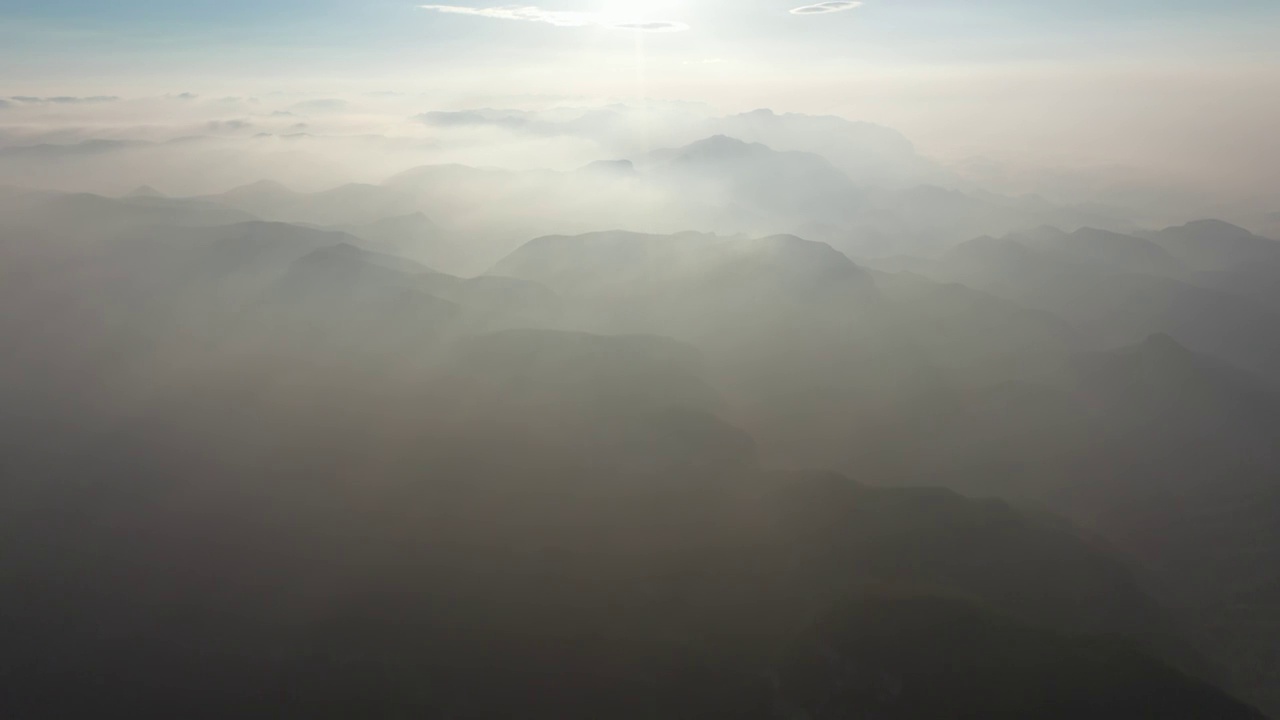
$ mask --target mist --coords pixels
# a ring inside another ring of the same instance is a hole
[[[609,2],[536,6],[273,3],[173,8],[19,4],[3,10],[0,81],[0,716],[19,718],[760,718],[1165,718],[1258,720],[1280,712],[1280,213],[1272,9],[1234,1],[1215,16],[1189,4],[962,6],[951,3]]]

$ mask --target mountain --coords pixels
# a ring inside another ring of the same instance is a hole
[[[208,202],[217,203],[244,211],[266,220],[303,223],[322,226],[358,225],[375,223],[388,217],[413,214],[419,209],[411,197],[382,186],[352,183],[315,193],[297,193],[278,183],[264,181],[232,189],[223,194],[201,198]]]
[[[1265,532],[1273,505],[1264,480],[1275,462],[1277,416],[1268,382],[1217,358],[1245,359],[1270,346],[1275,325],[1248,303],[1168,278],[1131,273],[1127,265],[1166,256],[1137,239],[1136,254],[1088,251],[1085,259],[1070,258],[1011,239],[984,238],[964,244],[925,270],[939,280],[958,278],[987,292],[907,274],[870,273],[833,256],[806,252],[811,245],[772,239],[774,256],[741,239],[699,235],[655,236],[611,233],[534,240],[492,270],[543,282],[566,298],[570,322],[667,332],[700,346],[708,357],[708,371],[729,391],[730,417],[756,437],[762,459],[782,465],[811,463],[1011,498],[1065,511],[1156,572],[1164,588],[1222,587],[1228,576],[1248,586],[1263,566],[1244,559],[1280,546]],[[1263,688],[1240,673],[1265,665],[1252,649],[1249,658],[1214,653],[1243,687]],[[1052,242],[1107,241],[1107,234],[1042,232]],[[1263,631],[1251,620],[1229,631],[1236,644]],[[1125,337],[1135,337],[1133,349],[1079,354]],[[1194,352],[1163,327],[1198,339],[1213,355]],[[761,261],[760,276],[733,267],[737,256]],[[1256,541],[1217,519],[1238,516]],[[1203,605],[1180,602],[1189,617],[1202,619]],[[1200,582],[1216,565],[1224,570],[1207,584]],[[811,294],[828,282],[841,292]],[[794,268],[796,282],[779,283]]]
[[[646,178],[645,174],[588,169],[565,172],[541,171],[513,171],[452,165],[435,165],[411,169],[389,179],[385,185],[397,192],[414,196],[420,209],[445,227],[450,238],[467,238],[456,246],[464,260],[455,266],[460,274],[479,274],[535,236],[594,232],[604,228],[627,228],[660,234],[721,225],[740,225],[754,215],[724,205],[718,197],[676,197],[665,187]],[[501,208],[500,212],[482,209],[474,200],[483,196],[490,208]],[[553,207],[566,208],[565,212],[547,213]],[[666,208],[662,213],[652,212],[657,205]]]
[[[4,576],[23,589],[0,600],[9,714],[352,717],[784,717],[849,711],[869,682],[884,712],[1023,712],[1092,706],[1102,718],[1161,713],[1173,702],[1190,717],[1253,717],[1250,710],[1208,686],[1222,666],[1242,689],[1242,668],[1260,668],[1266,627],[1243,604],[1266,593],[1272,547],[1264,475],[1244,471],[1273,467],[1267,398],[1252,377],[1158,337],[1146,346],[1043,369],[1081,339],[1061,320],[987,291],[866,270],[827,244],[785,234],[758,238],[613,232],[535,238],[477,279],[446,275],[343,233],[258,221],[226,225],[135,228],[0,284],[3,330],[15,350],[0,356],[1,447],[0,524]],[[936,488],[945,484],[1059,501],[1087,531],[1049,514]],[[1213,600],[1231,601],[1229,644],[1205,641]],[[993,239],[1015,268],[1039,261],[1042,251]],[[1125,562],[1135,557],[1157,580],[1164,606]],[[931,600],[858,604],[889,589]],[[844,471],[772,471],[775,466],[837,466]],[[1069,275],[1089,265],[1049,260]],[[1230,588],[1206,600],[1195,588]]]
[[[412,214],[383,218],[367,224],[330,227],[331,230],[346,232],[359,238],[370,248],[406,257],[415,258],[432,267],[448,270],[454,269],[461,261],[461,250],[449,240],[445,231],[420,211]]]
[[[414,197],[419,208],[448,228],[451,237],[468,237],[467,248],[498,249],[488,266],[532,236],[582,234],[612,227],[653,234],[672,234],[688,230],[758,236],[789,234],[824,242],[856,258],[911,253],[932,256],[976,235],[1022,231],[1049,223],[1073,228],[1110,221],[1080,209],[1054,206],[1041,200],[1005,197],[928,185],[890,190],[861,186],[819,154],[773,149],[720,134],[682,146],[638,155],[635,161],[606,160],[572,172],[522,172],[451,165],[418,167],[389,179],[385,186]],[[481,196],[502,212],[478,212],[473,200]],[[563,207],[567,211],[548,218],[546,207]]]
[[[1044,250],[1065,259],[1092,264],[1116,272],[1138,273],[1173,277],[1186,276],[1187,270],[1175,257],[1153,241],[1138,237],[1094,228],[1081,228],[1072,233],[1056,233],[1050,228],[1037,233],[1025,234],[1014,234],[1015,238],[1030,246]]]
[[[130,192],[126,197],[141,198],[163,198],[167,197],[165,194],[148,185],[142,185]]]
[[[723,135],[716,135],[680,148],[654,151],[648,159],[649,171],[658,181],[668,184],[679,194],[690,193],[708,203],[743,206],[779,220],[793,221],[801,216],[812,222],[838,222],[861,201],[862,191],[852,180],[821,156],[810,153],[777,151],[758,143],[748,143]]]
[[[976,397],[954,421],[955,441],[945,440],[948,455],[933,455],[957,477],[993,478],[991,470],[1002,456],[1010,458],[1011,465],[1036,457],[1055,460],[1040,471],[1087,504],[1100,498],[1086,487],[1123,498],[1127,487],[1145,486],[1154,493],[1182,493],[1194,488],[1216,491],[1229,483],[1260,484],[1268,463],[1275,459],[1270,447],[1280,432],[1280,397],[1262,380],[1215,359],[1192,352],[1167,335],[1157,334],[1136,345],[1118,350],[1076,355],[1060,367],[1022,381],[998,385]],[[1122,478],[1113,469],[1104,477],[1086,478],[1079,463],[1093,459],[1104,466],[1118,454],[1126,455]],[[967,489],[1010,496],[1026,490],[1034,495],[1053,488],[1016,485],[1032,479],[1006,475],[1012,486],[998,489],[989,486]],[[1208,468],[1232,466],[1232,479],[1219,481]],[[924,473],[942,472],[931,460]],[[1129,500],[1113,500],[1116,506],[1128,506]],[[969,458],[959,463],[950,452]],[[1119,531],[1125,524],[1118,521],[1111,530]],[[1020,438],[1018,443],[1008,444],[1008,437]],[[1080,509],[1087,514],[1096,511],[1096,507]],[[1057,498],[1056,506],[1065,507],[1063,498]]]
[[[42,143],[34,145],[23,145],[0,148],[0,156],[16,160],[41,160],[45,161],[105,154],[127,149],[151,147],[154,143],[134,140],[116,140],[96,138],[75,143],[65,144]]]
[[[1198,272],[1183,276],[1189,283],[1254,301],[1274,312],[1280,312],[1280,242],[1258,236],[1242,228],[1218,220],[1201,220],[1179,227],[1146,233],[1147,237],[1181,259]]]
[[[1250,689],[1256,699],[1275,702],[1268,689],[1279,668],[1261,654],[1262,647],[1280,640],[1263,619],[1280,606],[1251,604],[1264,601],[1250,592],[1264,583],[1280,552],[1280,494],[1272,481],[1280,455],[1280,396],[1261,380],[1211,357],[1195,354],[1166,335],[1156,335],[1136,345],[1113,351],[1079,355],[1053,372],[995,387],[940,415],[928,436],[914,438],[901,450],[911,456],[915,469],[905,473],[906,482],[934,481],[966,492],[1010,498],[1029,505],[1054,508],[1094,531],[1146,572],[1236,686]]]
[[[454,302],[463,310],[459,321],[472,332],[488,332],[524,328],[557,328],[564,311],[564,304],[556,293],[541,284],[513,278],[486,276],[466,279],[440,273],[430,273],[416,277],[416,284],[430,295]]]
[[[570,237],[552,236],[531,241],[490,270],[492,275],[515,277],[543,284],[561,295],[564,308],[557,325],[592,332],[663,333],[698,346],[707,357],[709,371],[730,394],[735,420],[757,438],[762,457],[780,466],[874,467],[889,473],[880,442],[924,423],[972,387],[1054,366],[1079,341],[1070,327],[1052,314],[1028,309],[989,294],[918,278],[890,277],[866,271],[827,245],[788,236],[747,239],[689,233],[666,236],[613,232]]]
[[[717,348],[731,337],[765,341],[763,328],[776,328],[807,308],[810,316],[805,323],[844,322],[830,316],[831,308],[847,303],[852,307],[862,306],[877,293],[870,275],[827,245],[785,235],[748,240],[692,232],[666,236],[611,231],[577,236],[550,236],[534,239],[492,267],[488,275],[523,279],[545,285],[565,298],[566,313],[560,320],[569,327],[588,331],[663,334],[702,344],[714,337]],[[749,328],[733,318],[749,312],[760,325]],[[805,332],[799,324],[792,331]]]
[[[988,293],[954,283],[939,283],[913,272],[884,273],[872,271],[876,286],[887,301],[878,308],[885,315],[880,321],[884,335],[900,337],[911,351],[925,355],[936,366],[949,372],[953,382],[965,387],[984,387],[1035,374],[1056,366],[1067,355],[1082,346],[1083,340],[1071,325],[1052,313],[1031,309]]]
[[[579,294],[601,292],[624,285],[653,292],[661,287],[683,283],[709,283],[715,288],[738,284],[767,283],[769,292],[798,296],[831,285],[867,288],[871,285],[868,275],[847,258],[828,245],[785,235],[754,239],[722,237],[710,234],[653,235],[618,231],[574,236],[549,236],[532,240],[494,266],[488,274],[536,281],[563,292]],[[763,285],[754,285],[750,291],[766,291]]]
[[[1058,718],[1155,716],[1173,718],[1229,717],[1261,720],[1262,714],[1206,684],[1198,683],[1175,670],[1150,661],[1125,643],[1106,638],[1059,634],[1019,624],[979,606],[955,598],[883,594],[860,598],[823,622],[796,651],[782,675],[782,686],[796,707],[814,719],[856,717],[866,713],[885,718],[1012,717]]]
[[[636,148],[636,136],[653,136],[658,144],[679,145],[709,136],[722,135],[787,151],[795,151],[823,155],[860,184],[896,188],[928,183],[955,184],[955,178],[934,162],[920,155],[910,141],[890,128],[866,122],[856,122],[833,116],[818,116],[761,109],[734,115],[709,117],[695,108],[651,105],[642,108],[617,104],[598,108],[558,108],[540,111],[483,108],[449,112],[429,112],[415,118],[428,125],[441,128],[486,127],[525,135],[572,137],[593,141],[623,156],[650,148]]]
[[[188,227],[204,227],[245,222],[258,219],[248,213],[201,200],[158,197],[132,196],[124,198],[111,198],[90,194],[58,194],[29,196],[4,219],[6,226],[37,227],[45,231],[70,236],[74,235],[76,240],[105,237],[135,228],[158,225]]]
[[[279,182],[265,180],[234,188],[212,199],[232,207],[236,207],[265,218],[270,217],[282,208],[299,201],[301,194],[290,189]]]
[[[166,539],[120,555],[130,540],[110,526],[86,531],[65,550],[11,556],[8,563],[29,593],[4,600],[9,648],[24,652],[10,706],[76,714],[89,705],[112,712],[176,712],[188,717],[253,716],[267,697],[273,714],[340,718],[355,712],[496,718],[519,714],[552,717],[789,717],[798,708],[822,715],[857,702],[864,682],[882,690],[866,700],[905,717],[932,716],[914,708],[1014,710],[1091,707],[1098,717],[1124,718],[1176,704],[1185,718],[1256,718],[1247,707],[1153,658],[1149,645],[1164,633],[1159,613],[1118,566],[1063,529],[1028,519],[997,503],[970,501],[945,492],[878,490],[830,474],[731,472],[698,466],[607,476],[552,465],[516,445],[519,457],[470,469],[461,464],[422,482],[395,483],[380,475],[323,487],[343,497],[299,493],[308,486],[290,480],[291,495],[267,488],[246,496],[239,482],[204,496],[198,507],[170,501],[163,516],[131,503],[97,511],[129,525],[129,539]],[[225,542],[258,549],[251,563],[213,553],[200,570],[135,585],[82,574],[72,552],[89,541],[106,552],[102,564],[148,577],[171,556],[208,551]],[[885,586],[919,588],[925,599],[850,603]],[[141,689],[199,686],[217,693],[118,692],[125,678]],[[129,610],[165,597],[182,610],[157,617]],[[75,594],[37,579],[39,566],[64,572]],[[260,512],[293,507],[288,529],[266,525]],[[163,484],[141,497],[165,498]],[[361,490],[376,479],[381,497]],[[62,648],[82,648],[59,662]],[[379,563],[395,547],[398,561]],[[287,590],[309,587],[306,598]]]
[[[1219,220],[1200,220],[1183,225],[1145,234],[1154,242],[1162,246],[1188,264],[1203,270],[1232,270],[1256,263],[1263,263],[1274,267],[1280,260],[1280,242],[1260,237],[1244,229]]]
[[[1280,382],[1276,369],[1280,356],[1280,338],[1275,331],[1276,315],[1249,299],[1211,290],[1167,277],[1111,271],[1111,266],[1086,265],[1065,261],[1043,250],[1031,248],[1014,239],[979,238],[956,247],[937,262],[922,271],[931,278],[959,282],[1032,308],[1051,312],[1068,321],[1093,347],[1104,348],[1134,343],[1154,333],[1166,333],[1194,350],[1214,355],[1275,382]]]
[[[266,292],[236,334],[235,343],[244,348],[260,347],[264,353],[275,352],[292,361],[305,357],[309,363],[349,363],[361,357],[368,368],[377,367],[376,358],[387,356],[394,361],[396,353],[424,353],[451,330],[460,312],[456,305],[419,290],[413,281],[414,275],[431,271],[411,261],[373,253],[345,244],[318,249],[296,260]]]
[[[502,428],[514,418],[537,416],[540,423],[527,429],[529,438],[544,437],[549,445],[562,448],[578,461],[630,471],[638,467],[699,465],[726,466],[754,466],[754,442],[749,436],[716,417],[724,402],[704,377],[703,360],[693,347],[658,336],[606,336],[546,330],[514,329],[465,339],[453,350],[442,371],[467,423]]]
[[[1276,313],[1280,313],[1280,258],[1272,259],[1261,258],[1256,262],[1245,263],[1230,270],[1197,272],[1188,278],[1189,282],[1204,287],[1250,300]]]
[[[931,183],[954,184],[958,181],[939,165],[920,155],[908,139],[890,128],[865,122],[856,122],[833,116],[816,116],[792,113],[778,114],[766,108],[715,119],[708,123],[717,133],[769,146],[781,150],[806,152],[824,156],[859,184],[891,188],[902,188]]]
[[[71,422],[100,402],[110,405],[147,399],[156,387],[189,374],[218,355],[213,350],[297,260],[318,249],[352,239],[348,236],[281,224],[254,222],[212,227],[152,226],[133,230],[122,237],[108,237],[85,246],[81,241],[66,249],[59,248],[55,262],[11,262],[22,270],[0,288],[0,299],[10,307],[23,309],[3,315],[0,327],[23,350],[5,356],[0,374],[27,378],[22,388],[14,390],[25,399],[9,398],[19,408],[63,408],[67,404],[50,399],[74,389],[81,394],[79,413],[66,406],[64,420]]]
[[[633,176],[637,173],[633,161],[625,160],[606,160],[596,161],[583,167],[580,172],[586,173],[610,175]]]
[[[935,257],[958,244],[978,236],[998,236],[1032,233],[1047,226],[1075,229],[1093,225],[1118,230],[1124,229],[1112,219],[1080,207],[1055,205],[1034,196],[1012,197],[970,189],[960,189],[935,185],[920,185],[898,189],[868,189],[866,206],[844,227],[805,228],[804,232],[831,242],[855,258],[881,258],[899,255]]]

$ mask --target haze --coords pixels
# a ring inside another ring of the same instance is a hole
[[[332,0],[0,1],[0,717],[401,718],[492,720],[1112,718],[1280,718],[1280,39],[1280,6],[1272,2],[925,0],[551,0],[539,5]]]

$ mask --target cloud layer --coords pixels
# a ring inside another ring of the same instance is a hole
[[[855,9],[859,7],[863,4],[860,0],[834,0],[800,7],[790,10],[791,14],[801,15],[833,13]]]
[[[611,17],[600,13],[573,11],[556,11],[543,9],[535,6],[504,6],[489,8],[478,8],[448,5],[421,5],[422,9],[443,13],[475,16],[496,19],[542,23],[560,27],[601,27],[646,32],[676,32],[688,30],[689,26],[680,22],[660,20],[642,20]]]
[[[57,105],[90,104],[117,102],[120,98],[113,96],[74,97],[70,96],[43,97],[21,96],[8,97],[8,104],[16,103],[34,105],[46,105],[53,104]]]

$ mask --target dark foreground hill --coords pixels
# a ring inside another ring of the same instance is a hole
[[[418,473],[337,476],[298,467],[182,482],[153,477],[110,452],[95,465],[125,485],[89,502],[67,491],[42,509],[44,519],[63,518],[58,528],[24,526],[5,573],[22,590],[4,600],[6,709],[16,717],[73,717],[100,713],[141,717],[216,717],[723,718],[847,717],[867,711],[894,718],[1137,716],[1229,719],[1259,717],[1220,691],[1153,658],[1170,642],[1159,613],[1118,565],[1062,528],[1027,519],[999,504],[969,501],[944,491],[872,490],[839,476],[693,468],[603,473],[522,450],[494,438],[498,462],[475,457],[423,463]],[[87,466],[77,477],[101,480]]]
[[[213,227],[171,227],[59,250],[58,262],[9,264],[1,321],[11,343],[0,358],[0,548],[0,638],[0,713],[6,717],[591,718],[1095,717],[1256,718],[1258,714],[1213,686],[1213,671],[1130,569],[1102,545],[1058,518],[940,489],[892,487],[905,463],[868,462],[845,473],[768,470],[761,462],[763,441],[795,448],[854,444],[857,419],[881,432],[855,438],[866,458],[901,450],[883,424],[963,406],[993,327],[1017,327],[997,353],[1018,362],[1052,352],[1072,336],[1051,320],[979,293],[913,284],[890,291],[827,246],[787,236],[751,241],[695,236],[542,240],[505,276],[466,280],[352,246],[351,236],[265,222]],[[1167,342],[1156,341],[1152,392],[1116,403],[1160,413],[1159,381],[1180,383],[1200,365]],[[1247,381],[1214,375],[1190,401],[1214,414],[1250,395]],[[1080,371],[1103,389],[1135,359],[1087,361]],[[751,437],[738,418],[766,428],[792,426],[796,438]],[[653,334],[685,307],[675,339]],[[915,466],[921,486],[956,479]]]

